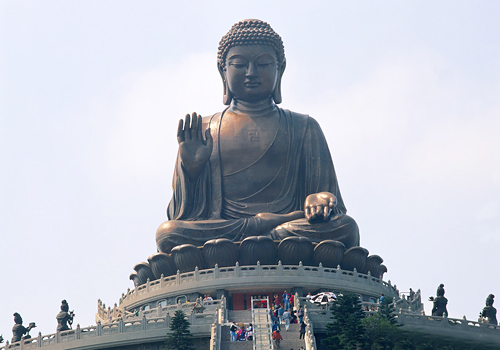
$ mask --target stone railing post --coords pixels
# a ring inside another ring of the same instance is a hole
[[[324,277],[324,268],[321,262],[320,261],[318,269],[319,275],[319,277]]]
[[[164,277],[163,272],[160,277],[160,287],[162,290],[165,286],[165,284]]]
[[[240,266],[238,261],[237,260],[235,267],[235,277],[240,277]]]
[[[77,324],[76,331],[75,335],[77,340],[81,338],[81,329],[80,324]]]
[[[40,332],[38,333],[37,342],[37,347],[41,347],[42,345],[42,333]]]
[[[102,326],[100,321],[98,321],[96,326],[97,326],[96,328],[97,336],[101,336],[102,334]]]
[[[118,326],[119,330],[119,333],[123,333],[124,331],[124,322],[122,318],[121,319],[120,317]]]
[[[277,274],[279,276],[283,276],[284,270],[281,260],[278,261]]]
[[[145,315],[143,315],[143,317],[141,321],[142,325],[142,329],[145,330],[147,329],[147,320]]]
[[[215,279],[219,279],[219,273],[220,273],[218,264],[215,264],[214,271],[214,277]]]
[[[177,270],[176,279],[176,285],[180,285],[181,283],[180,274],[180,270]]]
[[[304,274],[304,267],[302,261],[300,261],[299,264],[298,273],[299,271],[299,276],[303,276]]]
[[[195,281],[199,281],[199,269],[197,265],[195,268],[194,275],[194,279]]]

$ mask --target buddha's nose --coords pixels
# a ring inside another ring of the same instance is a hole
[[[258,75],[256,64],[252,62],[250,62],[247,69],[246,74],[247,77],[257,77]]]

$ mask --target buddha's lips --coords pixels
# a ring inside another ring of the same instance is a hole
[[[244,83],[245,87],[250,88],[255,88],[261,85],[261,83],[259,82],[246,82]]]

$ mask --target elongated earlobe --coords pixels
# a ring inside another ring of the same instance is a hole
[[[223,101],[224,105],[230,105],[230,104],[232,100],[232,95],[229,89],[229,87],[227,81],[225,77],[225,71],[221,64],[218,64],[218,69],[223,82]]]
[[[273,99],[276,104],[280,104],[282,101],[281,87],[281,83],[282,77],[286,66],[286,62],[285,59],[281,65],[280,64],[276,86],[273,95]]]
[[[281,76],[279,76],[277,81],[273,96],[273,97],[275,104],[279,104],[282,102],[281,87]]]
[[[226,80],[224,78],[223,81],[223,101],[224,105],[230,105],[232,100],[232,95],[230,91]]]

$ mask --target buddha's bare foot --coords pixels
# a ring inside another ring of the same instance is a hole
[[[276,227],[284,223],[298,219],[304,218],[304,211],[296,211],[286,214],[262,213],[260,213],[255,216],[261,219],[261,232],[271,230]]]

